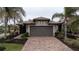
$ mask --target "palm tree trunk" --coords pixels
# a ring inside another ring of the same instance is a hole
[[[14,35],[16,30],[15,25],[16,27],[15,17],[14,18]]]
[[[64,39],[67,39],[67,17],[65,17],[64,26]]]
[[[10,30],[10,25],[8,25],[8,32],[11,33]]]
[[[5,31],[4,29],[5,40],[7,37],[7,17],[4,22],[6,23],[4,23],[5,25]]]

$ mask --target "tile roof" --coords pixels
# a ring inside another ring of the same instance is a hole
[[[39,20],[43,20],[50,21],[50,19],[45,17],[36,17],[38,18],[34,18],[33,21]]]

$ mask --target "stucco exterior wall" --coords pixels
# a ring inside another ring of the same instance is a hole
[[[30,25],[27,25],[26,30],[26,31],[30,36]]]
[[[44,29],[47,35],[47,33],[51,33],[47,30],[48,28],[50,30],[50,26],[52,26],[52,31],[51,29],[52,36],[55,36],[56,31],[57,33],[59,23],[54,23],[51,21],[50,23],[50,19],[45,18],[41,17],[42,18],[37,18],[34,20],[33,18],[33,21],[29,22],[29,23],[26,27],[26,32],[28,32],[29,36],[32,31],[31,30],[35,31],[33,30],[36,29],[37,29],[40,31],[41,31],[41,30],[38,29],[40,27],[38,26],[42,27],[41,29],[42,29],[43,32],[43,29]],[[34,28],[31,29],[32,26],[36,26],[37,28]],[[47,28],[45,27],[44,27],[42,26],[47,26]],[[41,32],[37,33],[40,34],[40,33]],[[45,29],[43,28],[46,28],[47,29]],[[27,21],[27,23],[28,23],[28,22]],[[46,31],[47,31],[48,32],[46,32]],[[34,31],[34,33],[35,33],[35,32]]]
[[[57,25],[53,25],[53,36],[55,36],[56,31],[57,33],[58,27]]]
[[[36,21],[35,24],[37,26],[47,26],[48,25],[48,21]]]

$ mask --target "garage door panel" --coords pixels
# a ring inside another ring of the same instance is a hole
[[[31,26],[30,31],[30,35],[33,36],[52,36],[53,34],[52,35],[53,30],[52,26]]]

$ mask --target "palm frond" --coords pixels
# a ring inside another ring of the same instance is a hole
[[[56,17],[64,17],[63,13],[55,13],[52,17],[52,19]]]

